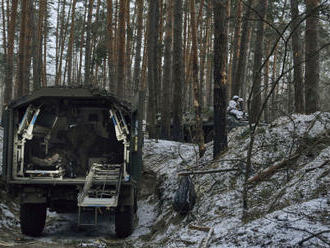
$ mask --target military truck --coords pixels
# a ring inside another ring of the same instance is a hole
[[[139,121],[137,109],[108,93],[84,88],[43,88],[29,95],[10,103],[3,112],[2,125],[4,129],[3,160],[3,178],[8,186],[9,193],[19,198],[20,204],[20,223],[22,233],[31,236],[39,236],[44,229],[47,209],[61,213],[78,211],[78,225],[96,224],[100,213],[109,212],[115,214],[115,231],[118,237],[126,237],[132,233],[137,209],[137,190],[142,168],[142,152],[143,138],[141,121]],[[94,222],[85,221],[86,212],[92,214]]]

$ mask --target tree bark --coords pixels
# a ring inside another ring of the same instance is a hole
[[[68,60],[67,61],[68,65],[67,74],[68,75],[67,78],[68,85],[71,86],[73,85],[72,78],[72,66],[73,48],[74,33],[75,27],[75,14],[76,4],[76,0],[73,0],[72,3],[72,7],[71,24],[70,33],[68,47],[67,56]]]
[[[306,20],[305,45],[305,57],[306,61],[305,72],[305,108],[306,114],[314,113],[314,112],[319,110],[319,53],[317,52],[319,45],[319,39],[318,35],[319,29],[319,22],[318,18],[319,16],[319,12],[318,7],[320,3],[320,0],[305,0],[307,14],[308,16]]]
[[[198,76],[198,68],[197,45],[197,30],[195,16],[195,0],[190,0],[191,22],[192,44],[192,73],[193,73],[192,77],[193,95],[194,99],[193,103],[195,114],[195,131],[196,141],[199,147],[199,155],[201,158],[204,154],[206,149],[204,141],[204,136],[202,126],[201,112],[200,97],[200,90]]]
[[[261,108],[261,69],[263,53],[264,31],[264,20],[268,4],[268,0],[259,0],[257,8],[258,14],[258,18],[260,18],[257,23],[257,29],[255,45],[254,53],[253,76],[252,95],[252,99],[251,106],[248,101],[249,109],[250,119],[252,123],[256,122],[259,113]],[[249,99],[250,101],[250,96]]]
[[[117,78],[116,83],[117,89],[117,93],[119,97],[123,97],[125,84],[125,74],[124,76],[125,68],[125,18],[126,0],[120,0],[119,10],[118,27],[118,32],[117,47],[118,51],[117,56]]]
[[[227,51],[226,14],[226,1],[220,0],[213,0],[214,26],[214,91],[214,130],[215,134],[214,137],[213,158],[217,158],[227,147],[226,118],[226,105],[227,91],[225,70]]]
[[[132,96],[133,89],[132,84],[132,59],[131,61],[132,55],[133,34],[133,30],[131,22],[130,13],[130,1],[128,0],[126,2],[126,12],[125,10],[126,16],[126,39],[125,68],[125,84],[124,93],[125,97],[131,98]]]
[[[43,87],[47,87],[47,38],[48,34],[47,25],[48,18],[47,11],[47,0],[46,0],[45,7],[44,17],[43,24],[43,59],[41,64],[42,66],[42,76],[41,80]]]
[[[237,92],[236,87],[240,89],[243,87],[245,74],[246,72],[246,60],[248,47],[249,33],[249,20],[251,13],[250,6],[251,8],[254,1],[255,0],[248,0],[247,5],[245,12],[243,20],[242,29],[242,33],[239,52],[239,56],[237,64],[236,71],[234,71],[235,75],[235,92]]]
[[[113,42],[113,19],[112,14],[113,16],[113,9],[112,11],[113,6],[112,4],[112,0],[107,0],[107,41],[108,61],[108,74],[109,88],[111,92],[113,89],[114,78],[113,67]]]
[[[300,113],[304,113],[304,104],[303,77],[302,58],[302,54],[300,40],[300,27],[299,29],[300,21],[298,5],[298,0],[291,0],[291,22],[292,42],[292,51],[293,55],[294,73],[294,84],[295,96],[294,100],[295,104],[295,112]]]
[[[85,58],[85,80],[84,84],[86,85],[90,85],[91,84],[90,80],[91,76],[90,77],[91,69],[91,26],[92,20],[93,8],[94,0],[89,0],[88,9],[87,19],[86,32],[86,39]]]
[[[26,0],[22,0],[21,5],[21,22],[19,42],[18,67],[18,76],[17,80],[15,96],[20,98],[23,94],[23,85],[29,83],[24,80],[25,78],[25,74],[24,63],[26,52],[25,48],[26,49],[25,45],[27,20],[28,5],[28,1]]]
[[[173,131],[172,135],[174,140],[179,141],[183,140],[182,113],[183,112],[182,108],[183,100],[182,102],[183,94],[183,79],[184,81],[183,73],[183,69],[182,46],[182,23],[183,13],[182,4],[182,0],[174,0],[174,21],[173,26],[174,24],[173,41],[173,61],[172,66],[174,90],[173,109]]]
[[[134,88],[134,92],[137,93],[138,91],[141,79],[141,56],[142,42],[143,22],[143,5],[144,1],[142,0],[137,0],[137,26],[136,47],[135,52],[134,71],[133,76]]]
[[[35,45],[36,47],[34,59],[33,65],[34,63],[33,78],[33,89],[35,90],[41,87],[42,83],[42,49],[44,21],[47,5],[47,0],[40,0],[39,5],[38,21],[37,32],[36,42]]]
[[[240,85],[238,81],[237,80],[237,66],[239,58],[240,52],[239,47],[240,49],[241,35],[242,15],[242,1],[240,0],[237,3],[236,17],[235,24],[234,38],[233,43],[233,52],[232,69],[231,86],[232,84],[231,91],[231,95],[239,95]]]
[[[149,91],[148,112],[149,134],[151,138],[156,138],[156,112],[157,108],[156,91],[156,85],[159,77],[158,74],[158,53],[159,31],[159,4],[158,0],[150,0],[149,5],[148,21],[149,27],[148,44],[148,85]]]
[[[161,121],[161,138],[166,139],[170,139],[170,122],[171,118],[170,113],[171,107],[172,77],[171,73],[172,59],[171,54],[172,56],[171,48],[172,50],[172,29],[173,7],[173,0],[167,0],[166,7],[166,11],[167,15],[166,18],[166,28],[165,26],[166,31],[164,44],[165,48],[164,57],[164,65],[163,76],[162,83],[163,81],[162,88]]]
[[[6,27],[7,23],[5,8],[5,5],[4,0],[2,0],[1,4],[2,18],[2,28],[3,34],[2,32],[3,36],[3,47],[4,51],[3,52],[6,57],[7,54],[7,36],[6,32],[7,26]],[[9,7],[10,6],[7,6],[7,10]]]
[[[25,45],[24,63],[23,67],[25,72],[24,73],[24,79],[22,79],[26,82],[23,87],[23,95],[27,95],[29,93],[30,89],[30,71],[31,67],[32,51],[32,37],[34,25],[34,21],[33,17],[34,7],[33,0],[28,0],[28,5],[26,25],[26,30]]]
[[[84,38],[84,30],[81,30],[81,34],[80,38],[81,40],[81,44],[79,50],[79,62],[77,76],[77,83],[78,85],[82,85],[82,68],[83,52]],[[84,27],[86,23],[87,9],[86,7],[85,9],[83,19],[83,27]],[[85,6],[87,6],[87,0],[85,0]]]
[[[8,104],[12,98],[13,86],[13,64],[14,46],[15,32],[16,20],[17,14],[18,0],[12,0],[11,10],[9,23],[8,34],[8,51],[6,61],[5,79],[4,98],[4,105],[8,105]],[[6,6],[9,8],[9,5]]]
[[[56,75],[55,84],[57,85],[61,85],[62,83],[62,61],[64,50],[65,41],[66,37],[67,29],[67,23],[65,20],[65,10],[66,0],[63,0],[61,12],[60,30],[59,35],[60,35],[58,47],[59,51],[58,67]]]
[[[56,34],[56,39],[55,44],[56,42],[55,51],[55,85],[58,86],[59,84],[58,71],[59,67],[59,63],[60,45],[60,36],[59,38],[60,30],[60,12],[61,0],[58,0],[57,5],[57,18],[56,27],[56,31],[55,36]]]
[[[264,82],[264,98],[265,100],[267,96],[269,91],[268,89],[270,88],[269,85],[269,66],[270,64],[268,59],[265,64]],[[264,109],[264,119],[266,123],[269,123],[269,103],[267,103]],[[270,40],[268,39],[266,43],[265,53],[267,57],[268,53],[269,55],[270,49]]]

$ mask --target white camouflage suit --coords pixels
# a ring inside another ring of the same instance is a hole
[[[227,112],[235,116],[238,120],[243,118],[243,112],[239,110],[238,109],[238,105],[237,101],[233,100],[230,100],[227,108]]]

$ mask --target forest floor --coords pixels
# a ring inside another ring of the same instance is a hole
[[[160,140],[145,140],[144,153],[144,170],[138,205],[138,220],[135,230],[131,236],[125,239],[115,238],[113,217],[105,216],[96,227],[77,229],[77,214],[59,214],[48,212],[46,228],[40,238],[32,238],[21,234],[19,227],[19,206],[0,189],[0,247],[158,247],[326,247],[330,247],[330,113],[316,113],[312,115],[294,115],[280,118],[268,125],[257,128],[255,143],[252,153],[252,178],[277,165],[281,166],[259,182],[251,183],[248,196],[249,209],[243,222],[242,197],[245,161],[250,140],[248,126],[235,129],[229,133],[229,149],[216,160],[212,160],[212,142],[207,144],[207,152],[201,160],[197,158],[197,147],[191,144]],[[192,211],[186,216],[179,215],[173,210],[172,200],[178,185],[178,172],[189,170],[236,169],[236,171],[192,176],[197,196],[197,202]]]

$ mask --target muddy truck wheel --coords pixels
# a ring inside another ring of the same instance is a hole
[[[35,237],[40,235],[44,229],[46,217],[46,205],[44,204],[35,204],[27,203],[25,204],[21,204],[20,211],[20,220],[21,232],[26,235]]]
[[[117,237],[122,238],[124,238],[128,236],[133,233],[134,227],[134,217],[135,219],[134,207],[132,206],[127,206],[124,211],[117,210],[115,214],[115,230]]]

